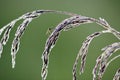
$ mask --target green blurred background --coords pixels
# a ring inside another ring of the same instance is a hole
[[[10,54],[11,44],[14,37],[15,31],[17,27],[21,22],[21,21],[18,22],[15,27],[12,31],[10,35],[10,38],[6,46],[4,46],[4,50],[2,56],[0,60],[0,80],[42,80],[41,78],[41,74],[42,62],[41,57],[47,37],[46,32],[48,28],[53,27],[54,27],[60,22],[64,19],[68,17],[68,16],[63,15],[59,14],[45,14],[32,21],[29,25],[25,32],[25,33],[22,38],[21,41],[20,49],[17,55],[16,61],[16,65],[15,69],[11,69],[11,56]],[[50,9],[55,10],[66,11],[92,17],[97,18],[101,17],[106,19],[111,25],[112,26],[119,31],[120,29],[119,27],[120,23],[120,0],[0,0],[0,27],[2,27],[8,23],[12,20],[18,17],[27,12],[40,9]],[[47,79],[48,80],[72,80],[72,67],[75,60],[75,58],[82,44],[82,43],[88,35],[96,31],[99,31],[103,29],[102,27],[95,24],[84,24],[86,25],[81,25],[80,27],[73,29],[67,32],[62,32],[60,38],[57,43],[55,48],[52,51],[50,56],[49,73]],[[94,39],[91,44],[89,49],[89,53],[87,57],[87,60],[84,74],[83,74],[77,78],[80,80],[92,80],[92,70],[95,64],[95,62],[96,58],[102,53],[100,49],[114,42],[118,42],[119,40],[115,38],[112,34],[104,34],[99,37]],[[120,58],[112,62],[105,73],[104,77],[103,75],[103,80],[112,80],[113,76],[114,75],[116,70],[120,67]],[[111,57],[113,57],[118,54],[119,54],[120,51],[118,51]],[[79,73],[79,68],[78,71]]]

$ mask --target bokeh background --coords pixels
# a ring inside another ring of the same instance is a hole
[[[54,27],[65,18],[70,17],[64,15],[58,14],[54,14],[48,13],[50,14],[45,14],[36,19],[31,22],[25,32],[25,33],[22,38],[21,41],[20,49],[17,55],[16,61],[16,65],[15,69],[11,69],[11,56],[10,54],[11,44],[14,37],[15,31],[17,27],[22,21],[18,22],[15,27],[12,31],[10,35],[10,38],[6,46],[4,46],[4,50],[2,56],[0,60],[0,80],[42,80],[41,78],[41,74],[42,62],[41,57],[47,37],[46,32],[48,28],[53,27]],[[47,9],[65,11],[71,12],[83,15],[92,17],[97,18],[101,17],[106,19],[110,24],[112,26],[119,31],[120,31],[120,0],[0,0],[0,27],[2,27],[8,23],[12,20],[15,19],[25,13],[28,12],[40,9]],[[99,31],[103,29],[102,27],[93,23],[94,24],[88,24],[82,25],[67,32],[62,32],[58,41],[56,45],[52,51],[50,56],[49,73],[47,79],[48,80],[72,80],[72,67],[80,47],[81,47],[82,43],[88,35],[94,32]],[[98,56],[102,53],[100,49],[114,42],[118,42],[119,40],[115,38],[112,34],[104,34],[99,37],[94,39],[91,44],[89,49],[89,53],[87,57],[87,60],[84,74],[83,74],[77,78],[80,80],[92,80],[92,70],[94,66],[96,61],[95,61]],[[120,58],[112,62],[105,73],[104,77],[103,75],[103,80],[112,80],[113,76],[114,75],[116,70],[120,67]],[[120,51],[117,51],[112,57],[119,54],[120,52]],[[79,73],[79,68],[80,64],[78,67],[78,71]]]

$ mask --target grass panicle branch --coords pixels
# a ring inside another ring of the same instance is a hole
[[[111,56],[113,56],[111,55],[120,49],[120,42],[115,42],[117,43],[113,43],[112,45],[109,45],[101,55],[100,67],[98,73],[98,77],[101,78],[102,78],[102,74],[103,75],[105,71],[107,66],[107,62],[110,57]]]
[[[88,36],[84,42],[83,43],[81,48],[80,49],[75,61],[73,67],[73,77],[76,78],[76,74],[77,66],[80,56],[81,58],[81,63],[80,74],[84,72],[85,62],[86,62],[86,58],[88,51],[89,46],[91,42],[94,38],[99,36],[104,33],[108,33],[111,31],[105,30],[97,32],[96,32]]]
[[[23,21],[23,22],[18,28],[15,34],[15,37],[13,41],[11,49],[12,63],[12,68],[16,67],[15,66],[15,61],[16,55],[19,49],[20,41],[20,39],[24,32],[29,23],[32,21],[32,18],[28,18]]]
[[[114,58],[110,60],[110,62],[109,61],[108,63],[108,59],[111,55],[112,57],[112,54],[116,52],[116,51],[120,49],[120,43],[119,42],[115,42],[117,43],[114,43],[102,49],[103,50],[105,51],[97,58],[95,68],[94,66],[93,73],[93,80],[97,80],[96,79],[97,74],[98,76],[98,80],[101,80],[102,79],[102,75],[103,75],[106,69],[109,64],[109,63],[113,61],[114,60],[119,57],[119,55],[114,57]],[[98,72],[98,74],[96,73]],[[98,70],[98,71],[97,71],[97,70]]]
[[[116,72],[115,76],[114,76],[113,80],[120,80],[120,67]]]
[[[41,74],[44,80],[46,79],[47,73],[48,71],[47,70],[49,62],[49,57],[51,49],[55,46],[56,41],[57,41],[62,30],[67,29],[65,28],[69,28],[69,26],[77,26],[81,24],[90,23],[91,22],[88,17],[80,16],[75,16],[71,17],[62,21],[61,23],[57,25],[57,26],[54,30],[49,37],[46,42],[44,51],[42,57],[43,62],[42,73]]]
[[[77,67],[79,59],[81,58],[81,62],[80,73],[83,73],[84,71],[86,60],[86,58],[88,51],[89,46],[91,42],[94,38],[99,36],[104,33],[111,33],[117,38],[120,40],[120,32],[116,30],[108,24],[108,23],[105,19],[101,18],[97,19],[89,17],[83,16],[76,14],[68,12],[63,11],[49,10],[37,10],[35,11],[34,11],[26,13],[14,20],[9,23],[1,28],[0,30],[0,34],[1,36],[3,32],[3,35],[0,41],[0,57],[1,57],[3,49],[3,46],[8,42],[11,30],[14,26],[19,20],[23,20],[23,22],[19,25],[15,34],[15,36],[13,40],[11,48],[12,64],[12,68],[16,67],[15,66],[15,63],[16,55],[19,49],[20,41],[20,40],[24,33],[28,25],[33,19],[38,18],[41,14],[48,13],[53,13],[62,14],[70,16],[70,18],[68,18],[59,23],[55,28],[46,41],[45,47],[43,52],[42,57],[43,64],[41,73],[42,79],[42,80],[46,80],[48,72],[49,58],[50,53],[59,38],[60,35],[62,31],[67,31],[79,26],[82,24],[92,23],[96,23],[104,28],[104,30],[98,32],[92,33],[94,34],[89,35],[83,43],[81,48],[80,49],[79,53],[78,53],[75,61],[73,67],[73,72],[72,70],[73,76],[73,80],[77,80],[77,75],[76,77],[77,71]],[[93,73],[93,80],[97,80],[95,79],[101,80],[102,76],[104,73],[107,67],[111,62],[120,57],[120,55],[118,55],[113,58],[108,62],[108,58],[115,52],[120,49],[120,43],[118,42],[116,42],[102,49],[104,52],[97,58],[95,68],[94,66]],[[119,80],[120,76],[120,70],[119,68],[115,75],[113,79],[114,80]],[[98,79],[97,77],[98,75]]]

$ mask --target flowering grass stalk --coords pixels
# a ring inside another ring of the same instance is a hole
[[[101,18],[97,19],[90,17],[83,16],[76,14],[68,12],[59,11],[51,10],[37,10],[35,11],[29,12],[25,14],[24,14],[1,28],[0,30],[0,34],[1,36],[3,32],[3,35],[0,41],[0,57],[1,57],[3,49],[3,46],[8,42],[10,33],[16,22],[20,20],[23,20],[23,22],[19,25],[15,34],[15,36],[13,40],[11,48],[12,64],[12,68],[16,67],[15,66],[15,63],[16,55],[19,49],[20,41],[20,40],[24,33],[27,27],[30,23],[33,20],[37,18],[42,14],[47,13],[56,13],[60,14],[69,15],[70,17],[64,20],[57,25],[46,41],[45,47],[43,52],[42,57],[43,64],[41,73],[42,79],[42,80],[46,80],[48,72],[49,58],[51,51],[55,46],[56,43],[59,38],[59,37],[63,30],[64,31],[68,31],[79,26],[83,24],[92,23],[96,23],[104,28],[104,30],[96,32],[88,36],[84,42],[83,43],[81,48],[80,49],[79,53],[77,55],[76,59],[74,63],[72,72],[73,74],[73,80],[77,80],[77,75],[76,77],[77,71],[77,67],[79,59],[81,58],[81,62],[80,73],[83,73],[85,68],[86,58],[88,52],[89,46],[92,41],[95,37],[99,37],[101,34],[110,33],[114,35],[119,41],[120,39],[120,32],[116,30],[112,27],[110,26],[106,20]],[[114,53],[118,50],[120,49],[120,42],[116,42],[102,49],[104,52],[97,58],[95,67],[94,68],[92,74],[93,72],[93,80],[101,80],[104,73],[108,65],[115,59],[120,57],[120,55],[118,55],[113,58],[108,62],[108,58]],[[119,68],[115,75],[113,79],[114,80],[119,80],[120,76],[120,70]],[[97,77],[98,75],[98,79]]]

